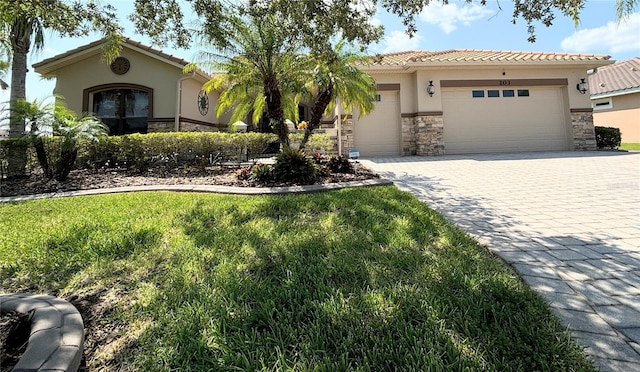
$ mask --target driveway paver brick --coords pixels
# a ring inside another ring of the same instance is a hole
[[[602,371],[640,371],[640,153],[608,152],[548,152],[478,155],[458,155],[431,157],[363,158],[363,163],[394,183],[401,189],[410,192],[476,238],[513,267],[525,282],[547,299],[551,307]]]

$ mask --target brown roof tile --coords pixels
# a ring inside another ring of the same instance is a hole
[[[640,89],[640,57],[635,57],[630,59],[618,62],[608,66],[598,68],[596,72],[589,75],[589,84],[591,95],[604,94],[634,89]]]
[[[383,66],[403,66],[408,64],[431,63],[445,63],[449,62],[462,63],[487,62],[527,62],[540,63],[560,61],[577,62],[600,62],[609,61],[611,57],[607,55],[567,53],[531,52],[509,51],[475,50],[464,49],[460,50],[434,51],[410,51],[378,55],[371,57],[372,65]]]

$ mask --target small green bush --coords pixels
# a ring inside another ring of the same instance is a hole
[[[596,143],[598,149],[617,149],[621,144],[621,133],[619,128],[611,127],[607,127],[595,126]]]
[[[288,182],[296,184],[313,184],[317,178],[318,172],[317,168],[312,159],[303,151],[302,151],[289,147],[284,149],[281,153],[276,156],[276,160],[273,169],[274,180]]]
[[[256,181],[260,183],[265,183],[273,180],[274,176],[273,175],[273,170],[271,166],[267,164],[259,164],[261,163],[255,165],[252,171],[251,178]]]

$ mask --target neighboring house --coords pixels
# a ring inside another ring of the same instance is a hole
[[[636,57],[628,60],[618,62],[609,66],[600,68],[589,76],[589,82],[592,106],[594,111],[594,122],[595,126],[616,127],[620,129],[622,136],[622,142],[631,143],[640,143],[640,58]]]
[[[325,118],[339,135],[343,154],[354,147],[364,156],[393,155],[435,155],[492,152],[562,150],[588,150],[596,148],[591,105],[588,94],[581,93],[575,86],[587,77],[587,70],[599,68],[612,63],[607,55],[562,54],[558,53],[453,50],[440,52],[414,51],[374,56],[370,65],[359,67],[373,76],[378,83],[375,112],[361,118],[357,113]],[[35,64],[34,68],[39,73],[57,78],[55,92],[65,97],[68,106],[74,110],[92,112],[111,122],[112,133],[124,133],[128,131],[209,130],[228,127],[228,116],[217,119],[214,115],[219,92],[209,93],[210,107],[202,116],[197,107],[204,99],[197,94],[208,76],[200,71],[193,76],[183,76],[180,71],[187,62],[128,39],[123,44],[122,60],[109,66],[100,62],[100,42],[96,42]],[[301,120],[308,117],[309,106],[300,105]]]

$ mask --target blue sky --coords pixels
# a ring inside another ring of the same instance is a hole
[[[506,0],[487,0],[487,6],[452,0],[448,5],[433,4],[423,10],[417,20],[418,32],[412,39],[405,35],[403,26],[397,17],[387,14],[380,8],[373,22],[385,26],[385,37],[383,41],[370,47],[369,53],[386,53],[405,50],[485,49],[496,50],[562,52],[609,54],[615,60],[623,60],[640,55],[640,8],[626,20],[617,23],[615,11],[615,0],[589,0],[582,12],[580,24],[576,27],[571,19],[558,14],[553,26],[547,28],[540,24],[536,26],[537,41],[529,44],[526,23],[521,20],[512,25],[513,2]],[[44,50],[30,56],[29,65],[96,40],[101,35],[94,35],[84,38],[61,38],[54,34],[47,34]],[[27,96],[29,100],[44,98],[51,96],[55,82],[43,80],[31,70],[27,80]],[[136,33],[132,25],[127,19],[133,8],[129,0],[113,0],[109,2],[119,9],[121,23],[125,28],[125,36],[155,47],[148,39]],[[190,50],[177,49],[170,47],[157,47],[166,52],[191,61],[199,50],[196,46]],[[9,91],[0,91],[0,102],[8,101]]]

